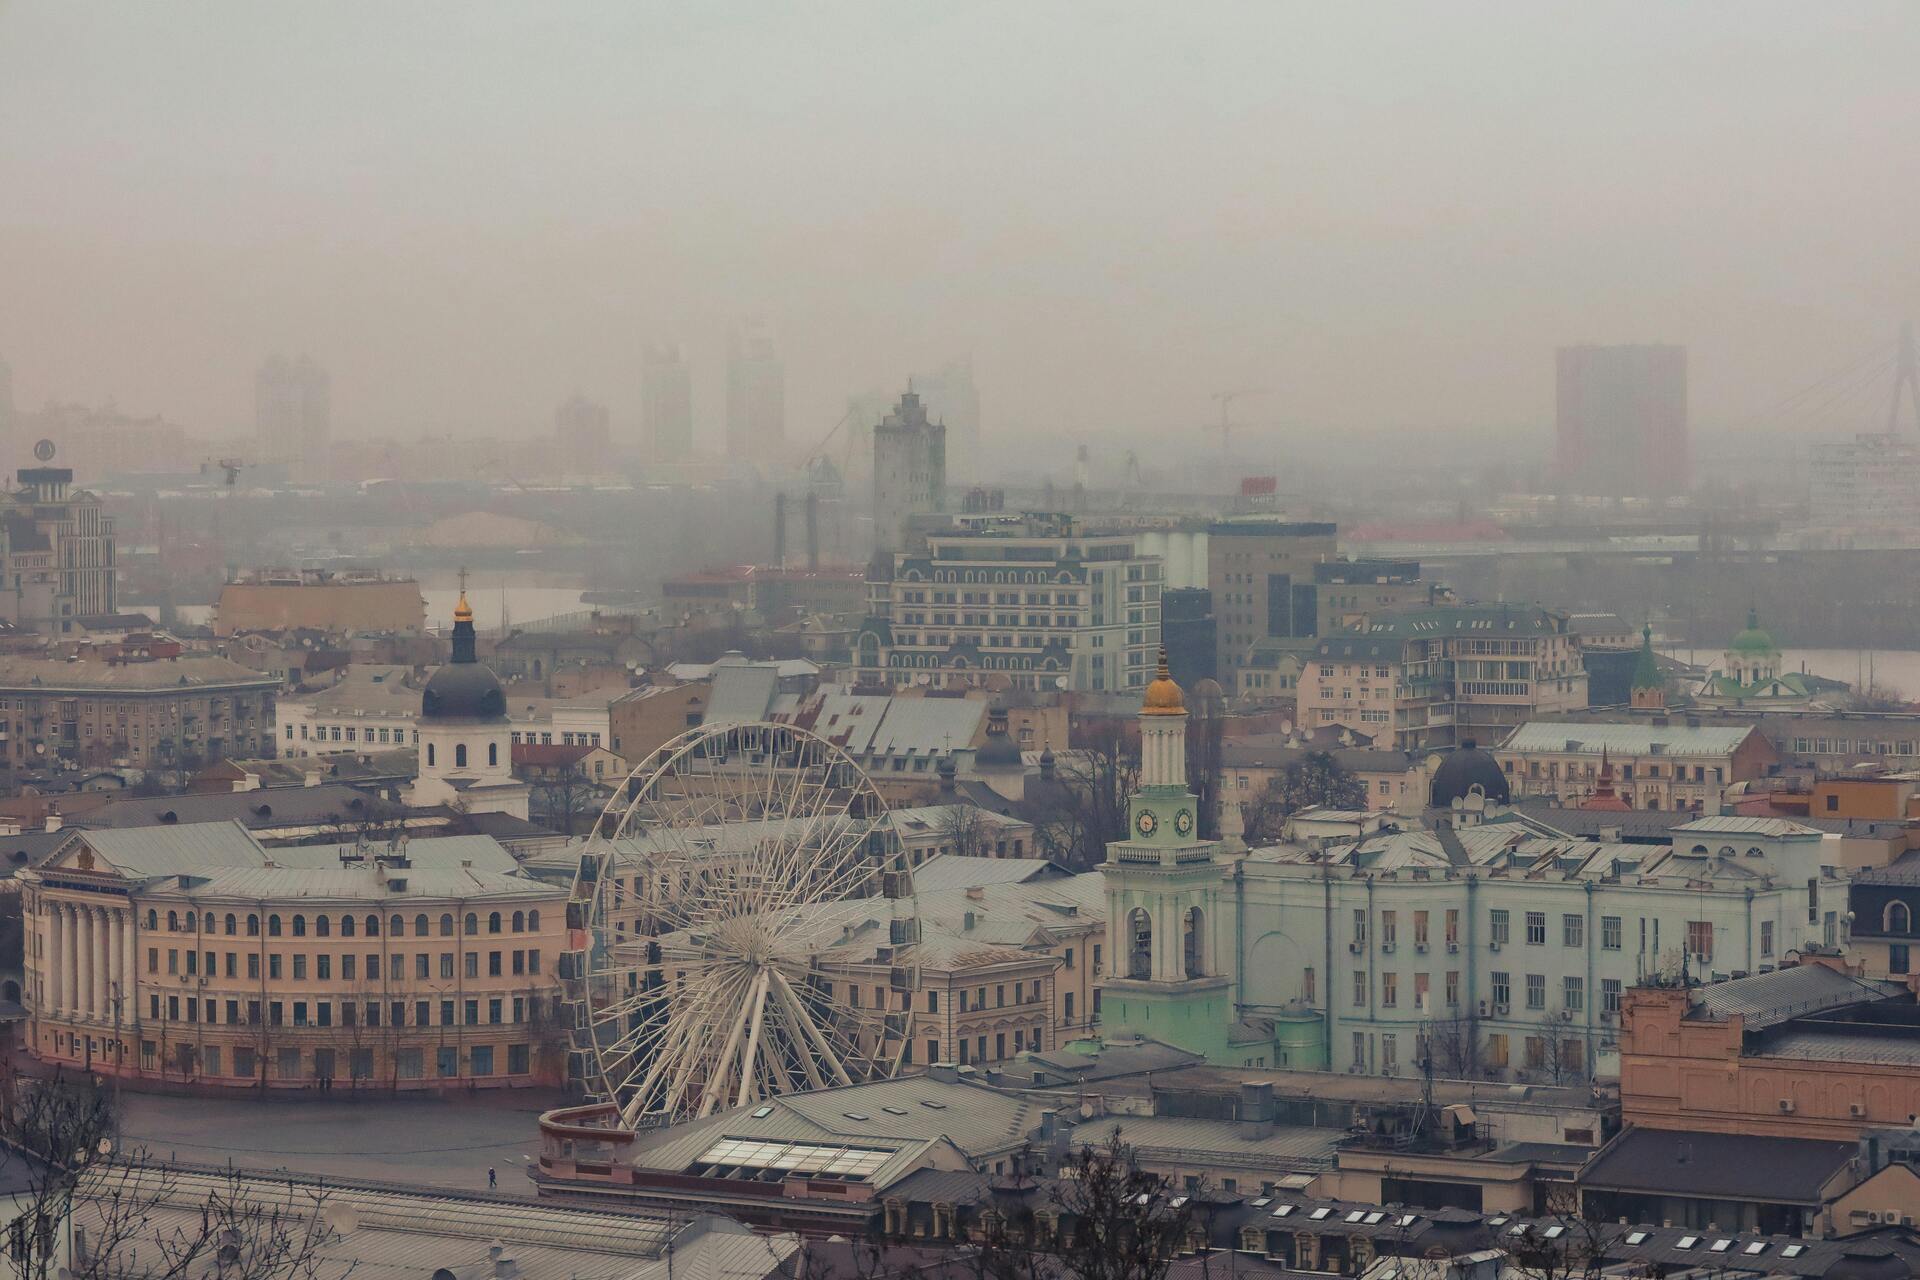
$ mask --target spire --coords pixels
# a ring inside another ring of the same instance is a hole
[[[1183,693],[1171,676],[1167,649],[1164,643],[1160,646],[1156,677],[1147,687],[1141,711],[1142,716],[1173,716],[1186,714]]]
[[[1641,649],[1632,676],[1631,689],[1635,691],[1646,690],[1664,690],[1664,682],[1660,676],[1651,638],[1651,624],[1646,622],[1643,626]]]
[[[463,588],[453,615],[452,650],[450,661],[455,664],[472,664],[477,662],[476,641],[472,610]]]

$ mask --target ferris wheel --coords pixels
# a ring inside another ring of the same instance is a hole
[[[569,916],[581,939],[562,984],[574,1006],[574,1045],[589,1092],[619,1107],[622,1124],[635,1127],[701,1116],[784,1093],[874,1079],[895,1071],[906,1035],[882,1011],[843,1000],[817,966],[825,930],[837,935],[841,920],[886,921],[890,942],[908,942],[916,933],[884,801],[864,771],[833,743],[794,725],[755,723],[692,729],[664,744],[639,765],[606,806],[580,859]]]

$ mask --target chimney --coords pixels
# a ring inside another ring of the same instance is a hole
[[[1240,1130],[1243,1137],[1252,1138],[1262,1136],[1273,1121],[1273,1102],[1272,1085],[1270,1081],[1241,1083],[1239,1091],[1239,1110]]]
[[[323,776],[320,770],[316,768],[309,768],[304,771],[303,778],[303,786],[311,788],[320,786]]]
[[[927,1078],[935,1082],[946,1083],[957,1083],[959,1076],[957,1065],[951,1062],[932,1063],[927,1069]]]
[[[56,803],[49,802],[46,807],[46,812],[44,822],[44,830],[48,832],[57,832],[63,828],[63,820]]]

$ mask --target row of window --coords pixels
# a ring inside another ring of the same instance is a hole
[[[359,725],[313,725],[302,723],[298,725],[298,739],[305,741],[339,742],[402,746],[409,745],[408,735],[411,731],[411,745],[419,745],[418,729],[409,731],[406,727],[387,727],[365,726],[363,734]],[[285,726],[285,739],[292,742],[296,737],[296,726],[290,723]]]
[[[372,952],[362,957],[324,953],[312,957],[312,978],[318,981],[332,981],[337,958],[340,981],[382,980],[382,953]],[[166,949],[166,973],[213,978],[220,975],[220,952]],[[487,952],[487,977],[505,976],[508,964],[512,975],[538,975],[542,969],[539,949]],[[434,966],[432,953],[414,953],[414,979],[430,980]],[[290,966],[292,980],[303,981],[309,978],[309,956],[293,953]],[[387,977],[398,981],[405,976],[406,954],[393,952],[388,958]],[[438,953],[438,978],[454,979],[455,957],[451,951]],[[224,952],[224,978],[239,978],[241,952]],[[259,979],[262,959],[257,951],[244,953],[245,977]],[[465,951],[462,977],[480,977],[479,952]],[[276,952],[267,955],[267,975],[272,981],[283,978],[283,955]],[[160,948],[148,948],[147,972],[160,973]]]
[[[427,1000],[408,1001],[266,1001],[264,1006],[267,1026],[379,1028],[384,1018],[388,1027],[446,1027],[520,1024],[541,1019],[543,1006],[539,997],[514,996],[510,1001],[499,997],[484,1000],[476,999],[437,1001],[438,1021],[433,1020],[436,1002]],[[151,1019],[211,1025],[261,1026],[263,1002],[254,998],[246,1001],[151,994],[149,1012]],[[407,1021],[411,1002],[412,1023]]]
[[[170,910],[165,914],[165,930],[171,932],[238,935],[242,921],[236,913],[226,913],[222,919],[214,911],[181,913]],[[538,908],[528,911],[492,912],[486,917],[486,934],[537,932],[542,927]],[[338,921],[338,936],[353,937],[361,926],[366,937],[380,936],[382,923],[380,915],[369,913],[361,925],[353,915],[341,915]],[[329,937],[334,933],[334,917],[323,914],[311,917],[312,937]],[[294,937],[308,936],[309,916],[294,913],[286,921]],[[412,920],[413,937],[431,936],[431,921],[428,913],[417,913]],[[407,921],[400,913],[393,913],[386,920],[389,936],[405,937]],[[477,936],[481,931],[479,913],[469,912],[464,915],[462,936]],[[439,915],[438,932],[441,937],[455,937],[455,915],[449,912]],[[283,917],[276,912],[266,916],[267,936],[276,937],[283,935]],[[245,936],[259,936],[261,920],[256,913],[244,917]],[[159,932],[161,918],[156,908],[147,911],[146,928],[149,932]]]

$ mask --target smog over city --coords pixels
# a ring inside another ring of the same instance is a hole
[[[951,1280],[1333,1279],[1417,1280],[1903,1280],[1920,1272],[1920,932],[1920,7],[1908,0],[1715,3],[742,3],[0,2],[0,1227],[22,1280],[669,1280]]]

